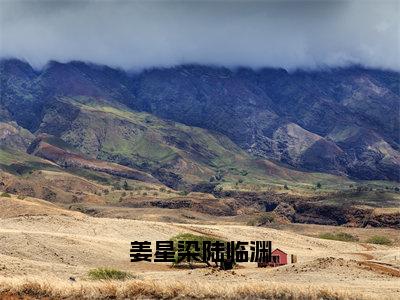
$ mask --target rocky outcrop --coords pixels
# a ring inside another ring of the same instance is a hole
[[[14,122],[4,123],[0,121],[0,146],[22,151],[25,151],[30,144],[34,138],[34,135],[27,130],[19,126]]]

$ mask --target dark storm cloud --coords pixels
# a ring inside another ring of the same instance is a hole
[[[127,69],[188,63],[214,64],[230,66],[242,65],[253,67],[271,66],[289,68],[312,68],[322,66],[341,66],[353,63],[400,70],[399,1],[235,1],[23,1],[0,0],[1,17],[0,22],[0,50],[3,57],[11,56],[25,59],[37,67],[41,67],[49,60],[67,61],[72,60],[83,60],[123,67]]]

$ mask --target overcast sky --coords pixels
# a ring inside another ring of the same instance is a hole
[[[370,66],[400,70],[400,1],[264,1],[70,1],[0,0],[0,56],[5,57],[15,57],[25,59],[37,68],[41,67],[49,60],[67,61],[72,60],[83,60],[130,69],[157,66],[167,66],[185,63],[213,64],[229,66],[247,66],[256,68],[267,66],[289,68],[314,68],[322,66],[341,66],[354,63]]]

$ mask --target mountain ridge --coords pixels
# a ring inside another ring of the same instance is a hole
[[[46,133],[59,136],[71,129],[71,124],[82,112],[69,99],[102,103],[152,114],[162,119],[202,128],[225,135],[242,149],[256,157],[276,160],[300,169],[346,175],[360,179],[379,179],[400,180],[399,129],[400,81],[399,73],[358,67],[343,68],[326,71],[298,71],[290,73],[282,69],[263,69],[256,71],[246,68],[233,69],[196,65],[185,65],[168,68],[154,68],[133,74],[117,69],[74,61],[69,63],[50,62],[43,70],[36,71],[26,63],[15,59],[0,61],[1,88],[0,121],[12,121],[34,133]]]

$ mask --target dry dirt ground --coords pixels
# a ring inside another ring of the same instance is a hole
[[[170,283],[219,288],[219,294],[222,287],[232,292],[232,287],[246,285],[291,287],[304,290],[311,289],[326,289],[346,295],[355,295],[352,299],[400,299],[400,246],[385,246],[324,240],[296,233],[292,230],[288,230],[227,224],[214,225],[167,223],[150,221],[89,217],[83,214],[62,209],[50,203],[32,198],[18,199],[14,197],[10,198],[0,197],[0,291],[14,280],[46,280],[65,283],[69,287],[80,287],[92,284],[88,282],[87,273],[90,269],[100,267],[111,267],[127,271],[143,282],[155,282],[161,285]],[[176,269],[167,264],[153,263],[131,263],[129,257],[130,241],[145,241],[167,240],[178,233],[206,234],[226,240],[271,240],[274,248],[279,248],[298,257],[297,263],[275,268],[258,268],[252,263],[242,264],[233,271],[223,271],[207,268],[185,269]],[[71,283],[69,277],[74,277],[76,281]]]

